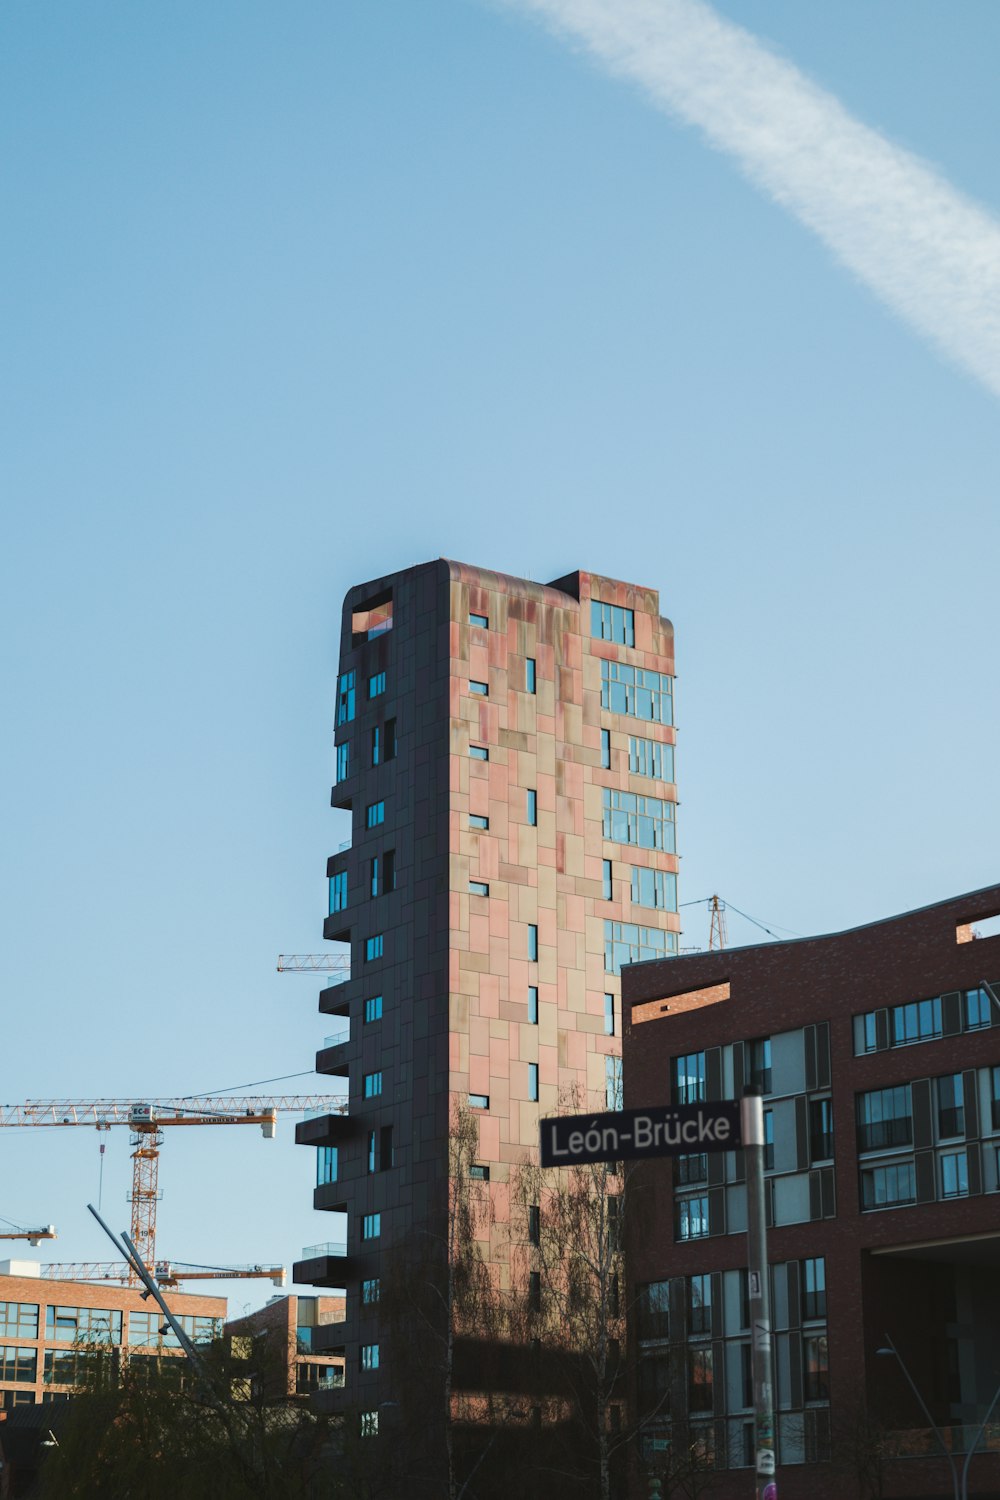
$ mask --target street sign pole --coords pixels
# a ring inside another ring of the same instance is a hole
[[[756,1500],[778,1500],[775,1473],[775,1427],[770,1289],[767,1253],[764,1184],[764,1127],[762,1097],[759,1087],[752,1085],[745,1088],[741,1104],[743,1149],[745,1154],[747,1198],[749,1309],[751,1332],[751,1356],[754,1402]]]

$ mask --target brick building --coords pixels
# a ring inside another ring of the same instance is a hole
[[[344,1297],[292,1296],[272,1297],[263,1308],[226,1323],[225,1332],[231,1339],[234,1356],[239,1350],[241,1342],[265,1339],[270,1357],[254,1360],[255,1368],[262,1371],[268,1386],[262,1394],[275,1401],[309,1397],[315,1392],[339,1389],[344,1383],[343,1357],[314,1352],[317,1332],[336,1339],[344,1316]]]
[[[491,1253],[501,1280],[508,1274],[503,1225],[508,1168],[537,1146],[539,1116],[573,1087],[601,1106],[620,1100],[620,970],[623,962],[677,951],[672,626],[659,615],[658,593],[581,571],[544,585],[439,560],[353,588],[345,600],[340,654],[333,805],[351,812],[353,841],[329,860],[330,906],[323,936],[350,946],[350,977],[320,993],[320,1011],[337,1018],[338,1030],[317,1057],[317,1070],[347,1080],[350,1110],[299,1124],[296,1139],[318,1149],[315,1206],[341,1215],[327,1241],[306,1251],[292,1272],[297,1283],[346,1288],[346,1323],[318,1332],[316,1346],[346,1359],[346,1389],[323,1396],[319,1409],[358,1408],[363,1432],[377,1431],[380,1409],[395,1406],[394,1356],[380,1311],[394,1250],[424,1243],[445,1255],[449,1119],[456,1100],[476,1114],[480,1154],[472,1172],[488,1184],[500,1220]]]
[[[161,1335],[162,1313],[136,1289],[117,1284],[50,1280],[41,1276],[38,1261],[0,1261],[0,1406],[7,1408],[67,1397],[86,1376],[86,1367],[95,1350],[118,1363],[125,1357],[133,1364],[174,1356],[180,1352],[173,1334]],[[167,1303],[193,1342],[209,1342],[220,1336],[226,1311],[226,1298],[170,1292]]]
[[[1000,885],[840,934],[642,963],[623,971],[625,1105],[737,1098],[754,1081],[765,1091],[767,1209],[778,1411],[778,1490],[825,1497],[873,1494],[861,1472],[881,1471],[886,1496],[952,1495],[948,1463],[937,1457],[932,1433],[888,1344],[893,1342],[959,1463],[1000,1382],[1000,936],[986,935],[1000,910]],[[720,1471],[751,1466],[753,1442],[746,1276],[746,1193],[741,1152],[640,1163],[633,1183],[653,1218],[629,1248],[630,1278],[637,1292],[633,1346],[645,1460],[664,1463],[671,1442],[687,1435]],[[1000,1450],[973,1459],[969,1493],[1000,1494]],[[721,1500],[748,1493],[746,1473],[718,1473],[710,1491]]]

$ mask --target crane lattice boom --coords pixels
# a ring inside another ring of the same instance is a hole
[[[322,953],[314,954],[278,955],[277,972],[329,972],[333,973],[348,972],[350,968],[350,955]]]

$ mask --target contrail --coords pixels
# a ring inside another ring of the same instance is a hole
[[[611,71],[640,84],[657,106],[701,129],[714,147],[736,158],[746,175],[809,227],[862,282],[951,359],[1000,397],[1000,221],[950,185],[933,167],[854,118],[837,99],[738,26],[722,18],[703,0],[507,0],[507,4],[542,15],[560,32],[579,41]]]

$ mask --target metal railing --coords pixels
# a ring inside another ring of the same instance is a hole
[[[306,1260],[328,1256],[339,1257],[345,1257],[347,1249],[346,1241],[324,1242],[303,1248],[301,1259]]]

